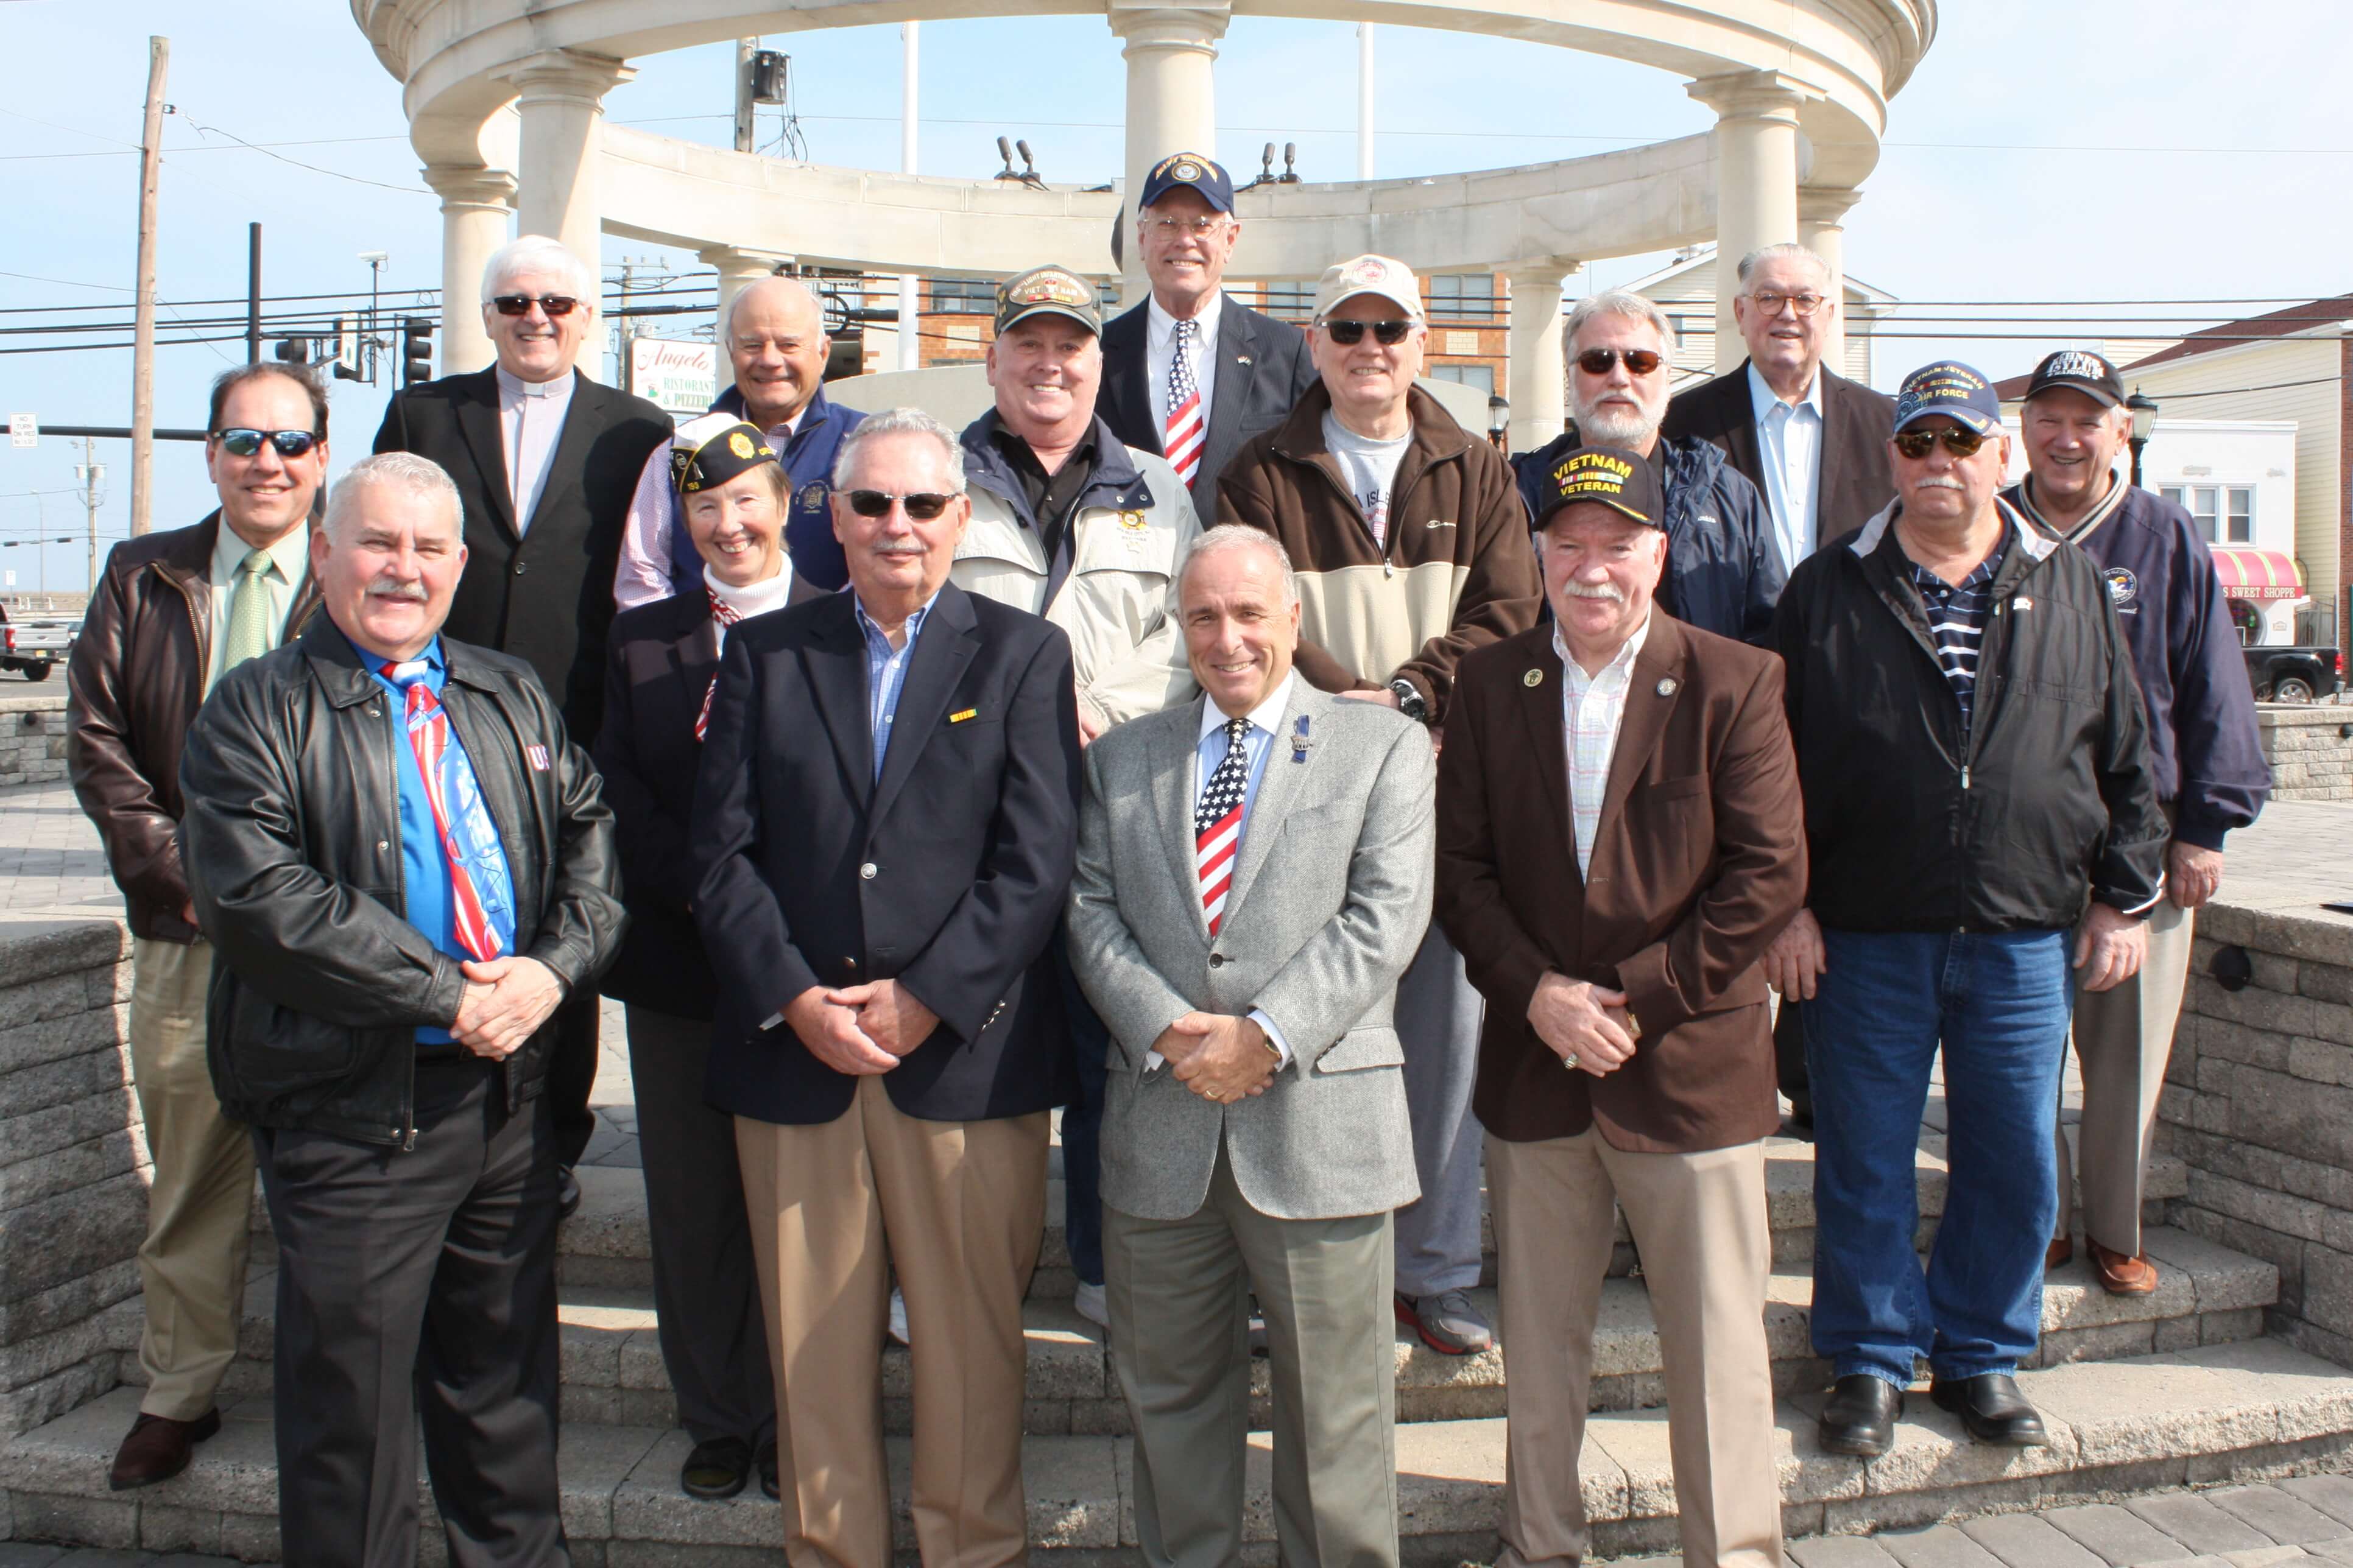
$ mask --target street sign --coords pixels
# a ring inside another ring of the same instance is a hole
[[[8,416],[12,448],[32,448],[37,446],[39,428],[37,416],[31,413],[13,413]]]

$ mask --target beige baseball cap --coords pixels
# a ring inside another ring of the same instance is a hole
[[[1410,268],[1391,258],[1367,254],[1335,265],[1324,271],[1318,282],[1314,303],[1314,319],[1320,323],[1348,299],[1359,294],[1373,293],[1397,305],[1410,321],[1425,319],[1418,281]]]

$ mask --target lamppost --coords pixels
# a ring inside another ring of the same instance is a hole
[[[2147,397],[2137,388],[2125,402],[2132,421],[2129,443],[2131,456],[2130,482],[2137,488],[2142,482],[2143,451],[2151,435],[2160,406],[2158,402]]]
[[[1507,452],[1507,436],[1509,422],[1509,405],[1506,399],[1499,394],[1491,394],[1488,403],[1488,436],[1491,442],[1499,452]]]

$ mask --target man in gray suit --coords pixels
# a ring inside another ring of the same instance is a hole
[[[1425,731],[1388,708],[1321,694],[1292,672],[1301,618],[1296,583],[1282,546],[1264,531],[1227,525],[1199,535],[1178,571],[1180,619],[1203,700],[1121,725],[1091,746],[1068,931],[1076,975],[1113,1037],[1101,1148],[1111,1344],[1134,1425],[1136,1524],[1148,1563],[1217,1568],[1240,1561],[1250,1368],[1246,1321],[1253,1289],[1267,1322],[1273,1395],[1275,1522],[1284,1562],[1371,1565],[1397,1563],[1392,1210],[1418,1196],[1393,1001],[1429,921],[1434,829],[1434,766]]]

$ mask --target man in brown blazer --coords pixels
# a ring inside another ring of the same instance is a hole
[[[1802,811],[1778,661],[1769,654],[1683,626],[1651,605],[1665,554],[1659,482],[1650,463],[1628,450],[1589,447],[1564,456],[1547,475],[1537,525],[1544,584],[1556,620],[1463,658],[1440,763],[1437,913],[1487,1002],[1476,1090],[1500,1257],[1502,1327],[1509,1369],[1507,1484],[1498,1568],[1580,1563],[1589,1544],[1577,1478],[1600,1288],[1611,1247],[1613,1201],[1624,1208],[1641,1255],[1662,1344],[1683,1553],[1687,1564],[1778,1568],[1781,1542],[1770,1370],[1762,1321],[1769,1262],[1761,1140],[1777,1127],[1774,1067],[1760,955],[1799,908],[1804,889]]]

